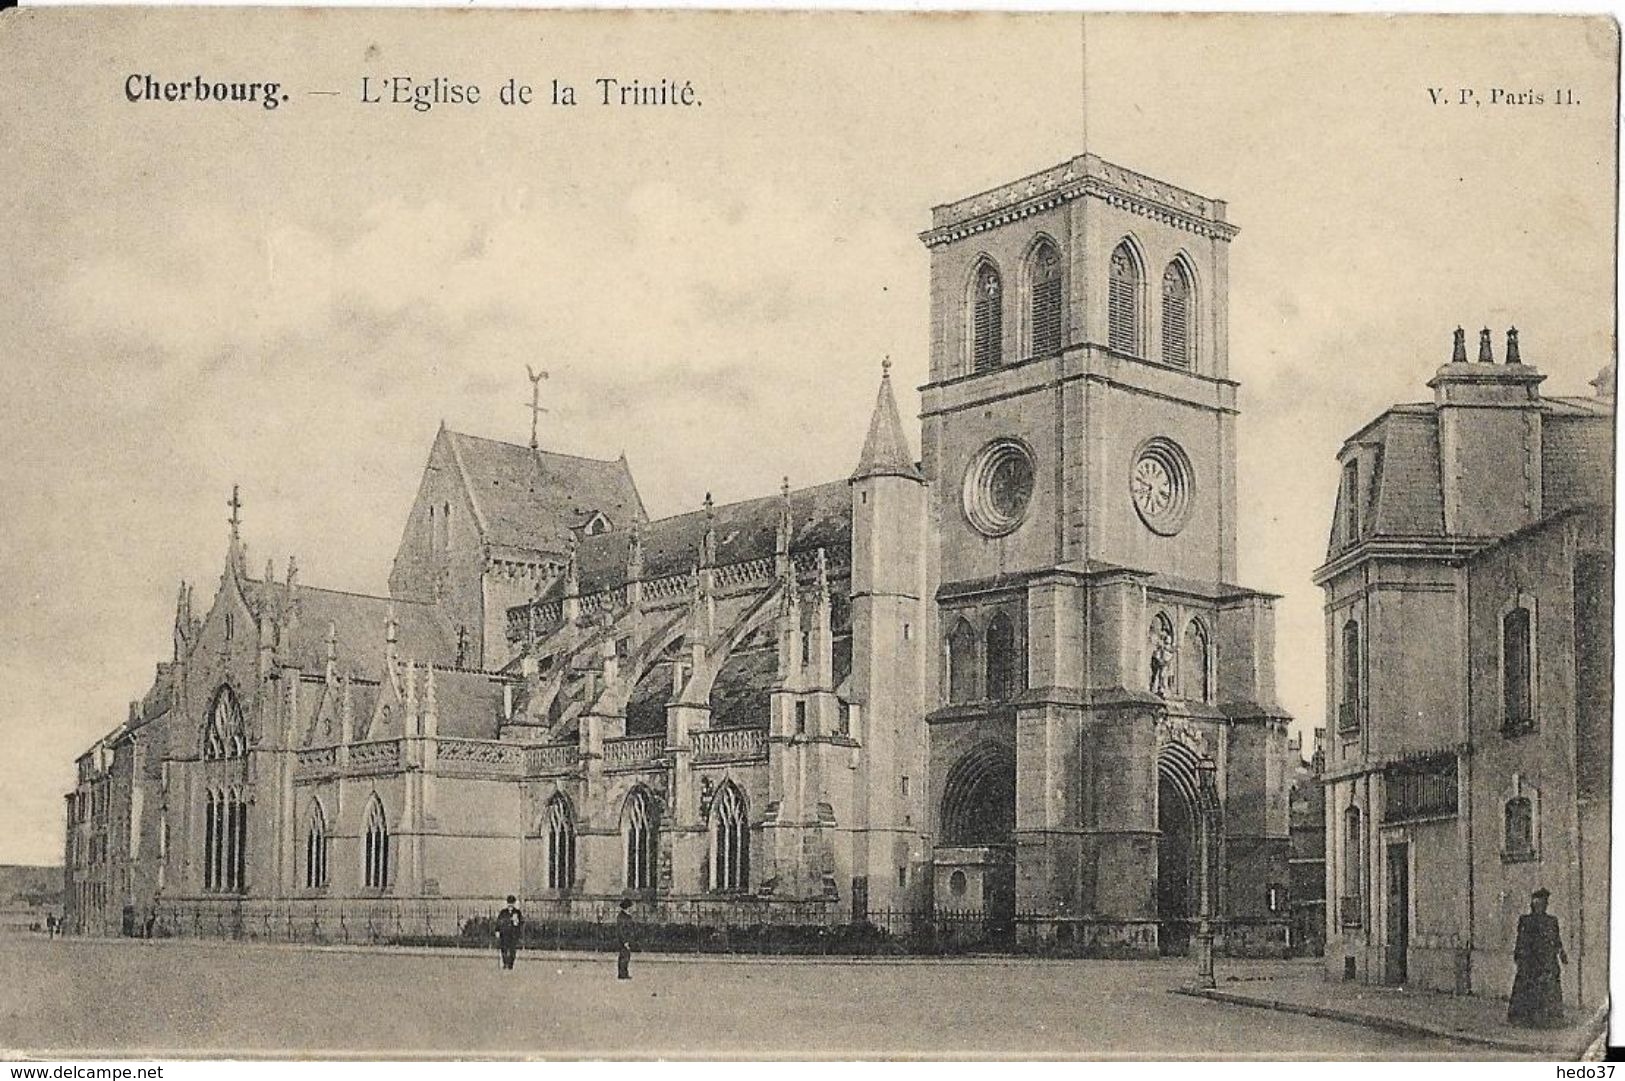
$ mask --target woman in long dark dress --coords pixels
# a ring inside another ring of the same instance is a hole
[[[1561,965],[1567,963],[1566,952],[1562,945],[1558,920],[1546,913],[1550,891],[1543,888],[1532,893],[1530,912],[1520,917],[1514,954],[1516,972],[1507,1015],[1509,1023],[1525,1027],[1561,1027],[1564,1023]]]

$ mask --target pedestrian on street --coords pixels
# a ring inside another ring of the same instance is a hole
[[[620,981],[631,979],[629,970],[635,921],[631,911],[632,905],[630,900],[624,899],[620,902],[620,910],[616,922],[617,938],[619,943],[617,977]]]
[[[1523,1027],[1553,1028],[1564,1025],[1564,1012],[1560,965],[1568,962],[1561,940],[1558,920],[1547,913],[1549,890],[1540,887],[1531,894],[1531,911],[1519,918],[1514,955],[1516,970],[1507,1016],[1509,1023]]]
[[[55,913],[53,912],[47,914],[46,926],[48,933],[48,937],[55,939],[57,928],[57,919]]]
[[[510,894],[506,899],[506,906],[498,913],[496,929],[502,967],[505,971],[513,969],[523,921],[522,913],[516,905],[516,897]]]

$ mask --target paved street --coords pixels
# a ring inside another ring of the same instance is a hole
[[[1483,1053],[1451,1042],[1409,1039],[1346,1024],[1210,1002],[1167,993],[1190,975],[1184,962],[1032,961],[823,963],[639,957],[629,985],[613,980],[613,959],[524,954],[515,972],[503,973],[492,954],[372,952],[185,941],[49,940],[27,935],[0,935],[0,1051],[177,1054],[458,1055],[700,1057],[903,1057],[907,1056],[1469,1058]],[[1269,969],[1237,965],[1234,975]]]

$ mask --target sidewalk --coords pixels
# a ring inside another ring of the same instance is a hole
[[[1443,1038],[1486,1048],[1486,1059],[1510,1056],[1567,1061],[1579,1060],[1598,1039],[1606,1022],[1606,1010],[1583,1017],[1570,1008],[1570,1027],[1550,1030],[1516,1028],[1505,1022],[1506,1001],[1498,998],[1328,980],[1318,974],[1298,972],[1277,977],[1222,979],[1217,989],[1179,989],[1174,992],[1217,1001],[1353,1023],[1395,1033]]]

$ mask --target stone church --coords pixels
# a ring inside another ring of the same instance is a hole
[[[1225,204],[1086,155],[935,210],[922,239],[931,260],[931,336],[917,457],[884,371],[866,437],[846,477],[650,520],[626,460],[603,461],[442,430],[435,436],[383,597],[336,591],[249,566],[234,496],[228,554],[212,598],[180,588],[171,657],[124,722],[81,757],[65,842],[71,925],[86,931],[329,935],[338,922],[438,934],[456,903],[519,894],[533,919],[596,918],[631,897],[645,920],[832,925],[931,910],[975,914],[1029,946],[1139,956],[1184,950],[1198,914],[1212,913],[1230,953],[1280,953],[1287,932],[1289,719],[1275,701],[1272,597],[1235,584],[1237,383],[1230,379],[1227,314],[1229,224]]]

